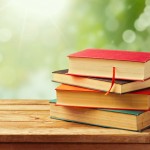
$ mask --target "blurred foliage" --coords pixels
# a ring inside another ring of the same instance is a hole
[[[110,0],[101,1],[97,0],[87,0],[85,4],[85,1],[79,1],[73,5],[73,6],[72,10],[76,10],[71,12],[70,13],[66,20],[67,20],[65,25],[68,30],[66,34],[68,35],[67,38],[72,39],[70,43],[70,47],[75,47],[76,50],[84,49],[86,47],[98,47],[122,49],[141,50],[147,51],[149,50],[142,46],[144,45],[139,44],[137,39],[132,43],[125,43],[122,38],[123,32],[127,30],[131,30],[135,32],[137,36],[140,36],[140,38],[146,38],[149,34],[147,30],[143,32],[138,32],[135,28],[134,24],[137,19],[144,10],[145,6],[145,1],[133,0],[134,1],[126,0],[118,1],[114,0],[110,1]]]
[[[51,72],[55,70],[68,68],[67,55],[76,51],[91,47],[95,48],[118,49],[138,51],[149,51],[150,43],[150,0],[107,0],[103,1],[97,0],[60,0],[13,0],[0,0],[0,76],[0,92],[1,98],[54,98],[55,94],[54,89],[56,84],[51,82]]]

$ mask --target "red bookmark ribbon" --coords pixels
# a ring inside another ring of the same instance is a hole
[[[107,92],[107,93],[104,94],[107,95],[110,93],[110,92],[115,82],[115,77],[116,71],[116,67],[113,67],[113,73],[112,80],[110,88]]]

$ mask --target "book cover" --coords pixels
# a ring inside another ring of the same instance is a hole
[[[114,50],[98,49],[85,49],[85,50],[77,52],[73,54],[68,55],[68,57],[74,57],[87,58],[91,58],[95,59],[93,58],[112,60],[117,60],[126,61],[141,62],[143,63],[149,61],[150,59],[150,53],[148,52],[142,52],[130,51],[118,50]]]
[[[57,90],[72,91],[77,91],[78,92],[79,91],[88,92],[92,92],[105,93],[103,91],[95,90],[84,88],[73,86],[62,84],[55,89]],[[130,92],[122,95],[123,98],[124,95],[126,95],[130,94],[131,96],[131,94],[135,95],[139,94],[140,95],[150,95],[150,87],[145,89],[144,89],[132,92]],[[115,94],[112,95],[116,95],[121,96],[121,95]]]

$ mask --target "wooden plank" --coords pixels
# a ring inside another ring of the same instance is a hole
[[[32,122],[45,121],[45,122],[50,121],[50,119],[48,115],[46,114],[11,114],[6,116],[5,114],[3,115],[4,114],[0,114],[0,122],[9,122],[7,121],[11,122],[15,122],[19,121],[23,122],[27,121],[31,122],[32,120]]]
[[[10,133],[9,135],[5,134],[1,134],[0,137],[0,143],[5,142],[11,142],[18,143],[31,142],[52,143],[88,143],[133,143],[142,143],[149,144],[149,137],[143,137],[139,135],[129,136],[124,136],[122,135],[118,137],[117,135],[111,135],[112,137],[104,135],[96,135],[98,136],[90,135],[73,135],[69,136],[65,135],[49,135],[45,134],[41,135],[32,133],[33,132],[29,130],[30,134],[28,134],[26,135],[27,132],[24,132],[24,136],[23,134],[20,134],[19,130],[17,131],[18,135],[13,132],[12,133],[9,129]],[[43,131],[45,130],[41,130],[39,131]],[[37,128],[36,131],[38,131]]]
[[[38,127],[37,131],[34,127],[33,129],[29,127],[30,128],[26,128],[26,130],[23,130],[21,129],[23,128],[17,125],[17,128],[7,128],[7,127],[3,129],[4,128],[0,128],[0,132],[9,135],[10,132],[12,135],[14,131],[14,135],[17,134],[17,135],[19,134],[15,131],[18,131],[23,134],[29,134],[31,133],[27,131],[32,131],[32,133],[42,135],[69,135],[67,136],[76,135],[88,135],[88,136],[92,135],[96,136],[103,135],[113,136],[115,135],[126,136],[124,135],[133,136],[144,136],[142,137],[149,135],[149,132],[142,132],[144,133],[128,131],[115,129],[110,129],[97,127],[89,126],[86,129],[85,126],[75,126],[71,127],[68,126],[60,128],[53,125],[54,126],[49,126],[49,128],[44,128],[44,127],[40,129]],[[9,130],[9,132],[6,131]],[[60,123],[59,121],[58,123]],[[63,125],[62,123],[61,125]],[[22,130],[22,132],[20,131]],[[43,131],[44,130],[46,131]]]
[[[103,129],[89,128],[87,129],[79,127],[63,128],[51,128],[51,126],[46,128],[45,127],[37,128],[27,128],[23,129],[17,126],[15,127],[17,128],[0,128],[0,142],[52,142],[59,143],[57,142],[68,143],[77,143],[75,142],[82,143],[149,143],[149,135],[148,133],[142,134],[133,132],[118,130],[120,131],[113,129]]]
[[[0,110],[0,115],[5,115],[7,118],[8,115],[17,114],[27,114],[25,115],[30,114],[47,114],[49,117],[50,111],[48,110],[37,110],[39,111],[35,110],[26,110],[28,111],[24,110],[2,110],[1,112]]]
[[[84,126],[84,129],[88,129],[89,127],[89,126],[81,124],[70,123],[66,122],[62,121],[64,122],[57,121],[59,120],[53,121],[51,120],[47,122],[44,121],[40,122],[28,122],[30,121],[24,122],[20,121],[16,122],[10,122],[4,121],[6,122],[0,122],[0,128],[3,129],[17,128],[16,127],[19,129],[23,129],[22,130],[26,128],[31,128],[29,129],[33,128],[33,130],[36,128],[55,128],[53,129],[60,128],[68,128],[69,125],[70,127],[73,126],[73,127],[78,129],[78,128],[82,127],[83,128]],[[94,127],[94,126],[91,128],[96,128],[98,127]]]
[[[21,105],[0,105],[0,111],[3,110],[50,110],[50,105],[23,105],[19,104]]]
[[[6,144],[2,143],[1,145],[0,143],[0,148],[3,150],[35,150],[60,150],[58,149],[65,150],[93,150],[113,150],[111,149],[124,150],[132,149],[139,150],[149,150],[150,148],[150,144],[101,144],[97,143],[93,144],[89,143],[90,144],[85,143],[81,144],[75,143],[66,143],[68,144],[60,143],[56,143],[58,144],[52,143],[20,143],[8,143]]]
[[[148,144],[149,142],[149,141],[148,137],[144,137],[137,135],[139,136],[121,136],[119,137],[115,135],[110,138],[110,136],[102,135],[96,135],[98,136],[90,135],[73,135],[69,136],[65,135],[50,135],[42,134],[44,135],[34,134],[30,131],[32,133],[26,135],[26,133],[20,135],[18,130],[18,135],[11,134],[12,132],[11,133],[10,131],[10,135],[4,134],[0,135],[0,142],[12,142],[16,143],[33,142],[50,143],[60,143],[58,142],[65,143],[133,143],[143,143]],[[40,131],[42,131],[41,129]]]
[[[0,100],[0,105],[49,105],[49,100],[39,100],[37,99],[38,100],[34,100],[32,99],[33,100],[27,99],[21,99],[15,100],[7,99],[3,99],[5,100]]]

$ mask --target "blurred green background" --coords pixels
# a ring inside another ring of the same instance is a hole
[[[67,55],[86,48],[96,48],[117,49],[139,51],[150,51],[150,0],[0,0],[0,98],[25,98],[46,99],[55,98],[55,91],[56,83],[51,82],[51,72],[60,69],[68,68],[68,62]]]

